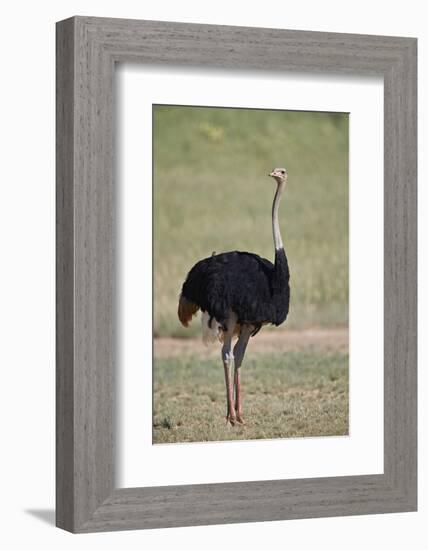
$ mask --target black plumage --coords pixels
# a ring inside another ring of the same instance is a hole
[[[289,269],[286,255],[284,249],[276,250],[274,263],[253,253],[236,251],[223,253],[206,258],[197,262],[189,272],[183,285],[181,295],[189,302],[194,304],[213,318],[226,330],[226,322],[231,312],[235,313],[238,319],[238,324],[252,324],[258,329],[264,324],[270,324],[279,325],[284,322],[288,314],[290,294],[289,281]]]

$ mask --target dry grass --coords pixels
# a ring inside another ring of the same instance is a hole
[[[343,339],[331,338],[327,346],[316,344],[304,350],[304,346],[271,352],[265,343],[258,347],[256,343],[257,337],[242,367],[242,379],[245,425],[232,427],[225,424],[225,391],[222,365],[219,357],[206,356],[201,358],[196,347],[193,353],[174,353],[175,348],[171,348],[171,354],[156,358],[154,373],[154,443],[231,440],[344,435],[348,434],[348,356]],[[334,341],[338,343],[335,350]]]
[[[254,354],[286,353],[291,351],[328,352],[334,351],[347,354],[349,347],[349,337],[348,328],[292,330],[266,330],[265,326],[250,342],[248,350],[252,357]],[[219,357],[219,349],[217,345],[204,345],[200,336],[193,339],[185,339],[168,337],[154,338],[154,354],[157,359],[191,356],[196,356],[202,360]]]

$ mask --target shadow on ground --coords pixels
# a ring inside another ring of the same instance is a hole
[[[55,510],[53,509],[29,509],[25,510],[25,512],[30,515],[52,526],[55,526]]]

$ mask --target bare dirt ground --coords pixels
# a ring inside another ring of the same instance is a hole
[[[252,353],[278,353],[290,351],[309,351],[314,350],[348,352],[348,328],[320,329],[314,328],[303,330],[282,330],[262,331],[250,340],[248,350]],[[197,355],[202,358],[210,358],[218,356],[220,344],[204,346],[200,338],[186,339],[163,337],[154,339],[154,354],[156,358],[169,358],[190,355]]]

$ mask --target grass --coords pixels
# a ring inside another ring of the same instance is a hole
[[[276,166],[287,166],[289,181],[280,210],[282,232],[291,270],[291,308],[286,325],[293,328],[346,325],[348,320],[348,116],[344,114],[156,106],[154,110],[154,321],[155,336],[193,337],[200,329],[196,322],[187,330],[179,325],[176,314],[177,300],[185,276],[195,262],[216,252],[239,249],[251,251],[272,259],[273,253],[270,213],[275,184],[266,174]]]
[[[233,440],[342,435],[348,434],[348,355],[340,352],[328,352],[319,350],[310,353],[303,351],[263,354],[248,357],[242,367],[242,383],[245,425],[232,427],[225,423],[226,404],[223,371],[220,361],[216,359],[203,360],[190,356],[155,359],[153,443]]]

